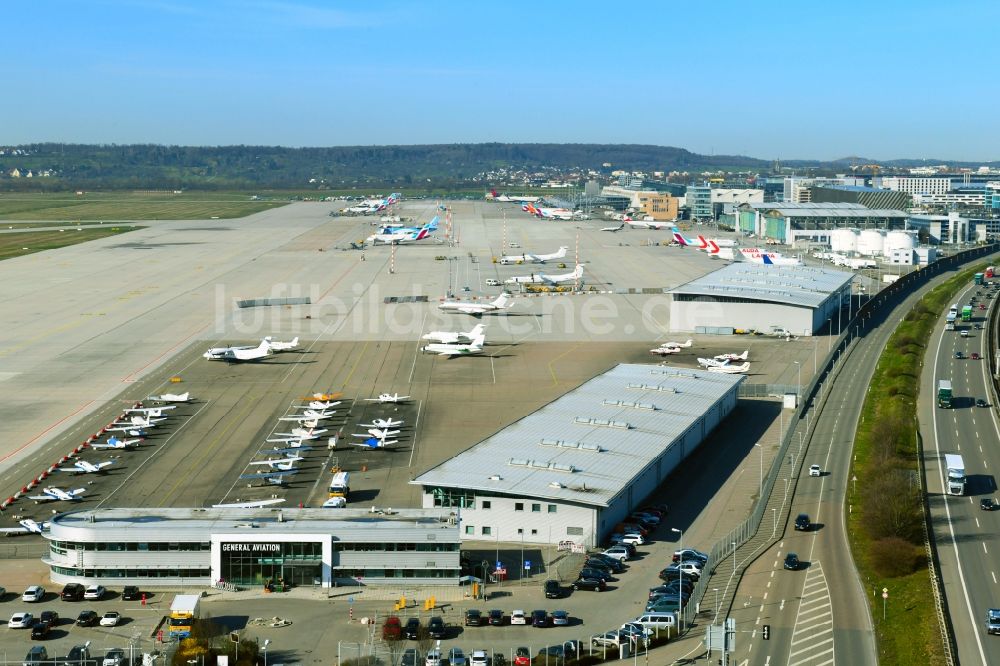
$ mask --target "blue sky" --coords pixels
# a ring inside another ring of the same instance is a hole
[[[1000,105],[992,71],[1000,59],[996,36],[1000,3],[986,1],[842,3],[704,1],[629,2],[320,2],[313,0],[125,0],[49,1],[5,3],[0,144],[46,141],[211,145],[248,144],[311,146],[502,141],[640,143],[676,146],[703,153],[743,154],[766,159],[833,158],[854,155],[876,158],[1000,159]]]

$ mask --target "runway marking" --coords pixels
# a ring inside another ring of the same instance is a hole
[[[349,373],[343,382],[343,386],[347,387],[351,378],[356,370],[368,347],[371,341],[366,341],[358,355]]]
[[[419,401],[417,412],[415,418],[413,433],[413,439],[411,445],[411,453],[408,464],[408,468],[412,468],[414,455],[417,447],[418,427],[423,401]]]
[[[82,405],[81,407],[60,419],[46,428],[41,432],[17,448],[6,455],[0,458],[0,463],[18,454],[37,440],[67,420],[73,417],[93,404],[96,400],[90,400]]]
[[[554,363],[564,356],[574,351],[584,343],[580,342],[550,360],[548,364],[548,368],[553,380],[553,385],[558,385],[558,381],[553,366]]]

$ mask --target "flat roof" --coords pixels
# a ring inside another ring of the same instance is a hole
[[[857,203],[834,202],[824,203],[815,202],[801,203],[788,202],[784,203],[754,203],[742,204],[758,211],[774,211],[786,217],[817,217],[821,216],[866,218],[871,217],[909,217],[908,213],[895,209],[873,209]]]
[[[462,489],[599,506],[605,506],[708,411],[746,378],[742,376],[646,364],[620,364],[459,454],[413,479],[412,484]]]
[[[748,262],[734,262],[713,272],[672,289],[667,293],[711,297],[729,297],[779,303],[803,307],[817,307],[854,277],[853,273],[806,265],[798,266],[789,265],[771,266]]]

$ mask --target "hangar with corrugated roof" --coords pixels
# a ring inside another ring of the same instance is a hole
[[[853,273],[805,265],[767,265],[748,262],[731,263],[720,269],[672,289],[668,292],[671,296],[669,330],[674,331],[690,331],[698,333],[730,333],[735,329],[754,330],[768,333],[780,327],[795,335],[812,335],[849,303]]]
[[[451,508],[459,515],[461,539],[548,544],[570,541],[588,546],[595,545],[654,492],[685,458],[691,454],[736,406],[737,390],[744,376],[652,365],[622,363],[450,459],[417,476],[411,483],[421,485],[424,508]]]

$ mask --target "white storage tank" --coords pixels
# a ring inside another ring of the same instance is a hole
[[[843,228],[841,229],[833,229],[830,233],[830,243],[831,251],[835,253],[848,253],[856,251],[858,235],[856,230]]]
[[[864,256],[874,256],[883,254],[884,241],[884,237],[881,231],[869,229],[867,229],[860,232],[857,243],[857,249],[858,253]]]
[[[911,251],[917,247],[917,230],[911,230],[903,231],[899,230],[890,231],[886,234],[884,246],[883,250],[886,256],[889,256],[894,250]]]

